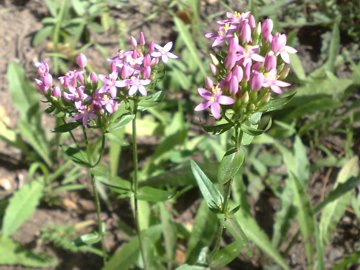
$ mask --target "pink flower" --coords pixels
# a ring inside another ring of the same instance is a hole
[[[267,73],[264,73],[264,81],[262,85],[264,87],[270,88],[272,91],[278,94],[280,94],[283,92],[281,88],[282,87],[287,87],[291,85],[291,84],[288,83],[283,81],[278,80],[276,69],[274,69]]]
[[[215,119],[219,119],[221,116],[221,106],[219,105],[230,105],[232,104],[236,101],[230,97],[222,95],[222,91],[219,85],[213,86],[211,79],[207,78],[207,86],[212,86],[210,90],[210,91],[206,89],[202,88],[198,88],[198,91],[200,95],[205,101],[196,106],[194,110],[197,111],[201,111],[206,109],[210,107],[211,112]]]
[[[265,19],[262,24],[261,31],[263,40],[266,42],[271,42],[272,38],[271,32],[272,32],[273,27],[273,23],[271,19]]]
[[[129,79],[125,80],[120,83],[119,82],[120,87],[130,86],[129,91],[129,95],[132,96],[138,91],[144,96],[146,96],[147,95],[147,91],[145,87],[143,86],[149,85],[151,82],[151,80],[147,79],[142,80],[137,77],[133,76]]]
[[[79,120],[81,120],[83,126],[87,126],[89,118],[90,119],[96,119],[97,117],[97,116],[94,112],[92,107],[88,106],[81,106],[78,110],[77,114],[74,115],[73,118],[78,121]]]
[[[40,76],[44,76],[48,74],[49,72],[49,68],[48,63],[47,63],[44,61],[38,63],[36,63],[35,66],[36,67],[38,68],[38,75]]]
[[[265,70],[269,72],[270,70],[275,69],[277,64],[276,62],[276,58],[273,52],[271,50],[265,57],[264,65],[265,69]]]
[[[171,58],[175,59],[178,58],[175,54],[171,53],[170,51],[173,45],[173,43],[172,42],[168,42],[164,47],[159,46],[161,45],[155,44],[154,46],[157,51],[151,53],[151,56],[162,59],[163,63],[167,63],[168,59]]]
[[[250,85],[251,89],[255,91],[259,91],[263,85],[264,75],[261,73],[257,71],[253,71],[251,80],[250,81]]]
[[[105,84],[100,88],[99,92],[102,93],[104,93],[109,91],[112,98],[115,98],[116,96],[117,91],[116,87],[121,87],[121,81],[117,81],[118,73],[115,71],[108,75],[110,76],[106,76],[102,74],[99,74],[99,79]]]
[[[297,50],[289,46],[286,46],[287,39],[285,34],[280,34],[278,33],[273,36],[270,46],[271,49],[277,57],[280,54],[281,57],[285,63],[290,64],[290,62],[289,53],[293,53],[292,54],[297,52]]]
[[[79,54],[76,60],[77,63],[80,68],[84,69],[87,64],[87,60],[86,56],[82,53],[80,54]]]
[[[212,47],[214,47],[218,46],[226,40],[233,38],[233,32],[238,28],[234,25],[230,25],[229,23],[224,24],[226,25],[220,27],[218,32],[216,33],[209,33],[205,34],[205,37],[208,38],[215,38],[215,40],[212,45]]]

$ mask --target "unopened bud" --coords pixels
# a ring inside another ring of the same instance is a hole
[[[207,88],[207,89],[211,89],[213,87],[213,83],[211,79],[212,78],[206,77],[205,80],[205,84]]]
[[[242,99],[243,103],[246,103],[244,104],[248,103],[250,98],[249,97],[248,91],[246,91],[243,95],[241,99]]]
[[[214,64],[210,63],[209,66],[211,71],[213,75],[217,75],[217,71],[218,71],[216,66]]]
[[[59,87],[54,87],[52,90],[51,95],[56,98],[61,98],[61,91]]]
[[[96,73],[95,72],[91,72],[89,76],[91,83],[97,83],[98,82],[98,78]]]
[[[140,32],[139,41],[140,39],[140,45],[143,46],[146,44],[145,37],[143,32]]]
[[[282,70],[280,74],[279,73],[279,78],[281,79],[285,79],[288,75],[290,70],[289,66],[285,66]]]
[[[220,65],[219,64],[219,62],[215,55],[214,55],[210,53],[210,56],[212,63],[216,66]]]
[[[82,53],[78,55],[76,61],[79,67],[83,69],[84,69],[87,64],[87,60],[86,56]]]
[[[134,48],[137,47],[137,43],[136,39],[132,36],[130,36],[130,42],[131,44]]]

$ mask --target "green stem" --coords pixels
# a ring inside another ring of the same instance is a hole
[[[140,226],[138,208],[138,201],[137,197],[138,189],[138,154],[136,136],[137,136],[136,129],[136,122],[137,110],[138,102],[136,98],[134,100],[134,108],[133,110],[134,118],[132,122],[132,139],[133,161],[134,168],[133,177],[133,185],[132,187],[134,195],[133,197],[134,209],[134,217],[136,228],[139,244],[141,256],[143,261],[144,269],[147,269],[147,264],[145,256],[144,247],[142,242]]]
[[[233,180],[233,178],[224,184],[225,193],[224,196],[224,201],[222,206],[221,213],[224,214],[224,218],[220,220],[220,224],[218,229],[217,232],[215,240],[214,248],[212,252],[213,253],[217,252],[220,249],[221,241],[224,229],[224,224],[227,218],[227,213],[228,203],[230,198],[231,188]],[[239,126],[234,126],[235,146],[237,150],[240,147],[243,135],[243,131],[239,130]]]
[[[95,201],[96,210],[97,216],[97,220],[98,232],[100,236],[101,240],[102,255],[104,264],[106,263],[107,255],[104,243],[104,239],[105,229],[102,223],[101,218],[101,208],[99,196],[97,191],[96,186],[94,175],[90,172],[90,168],[89,171],[91,180],[91,184]],[[91,162],[91,155],[89,152],[89,143],[86,131],[84,126],[82,126],[82,128],[86,145],[86,150],[88,157],[88,161]],[[103,134],[102,136],[102,142],[101,149],[98,160],[95,164],[91,166],[91,168],[95,167],[100,161],[102,157],[103,153],[105,140],[105,136]]]
[[[94,177],[95,176],[91,173],[90,172],[91,178],[91,183],[95,200],[96,210],[97,219],[98,233],[100,235],[101,239],[101,243],[103,262],[105,265],[107,257],[106,249],[104,243],[104,239],[105,229],[103,224],[101,220],[101,207],[98,193],[96,189],[96,185]]]

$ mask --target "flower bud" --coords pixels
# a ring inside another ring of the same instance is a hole
[[[265,57],[264,66],[266,71],[268,72],[273,69],[275,69],[277,64],[276,62],[276,58],[273,52],[270,51]]]
[[[229,84],[229,92],[232,94],[236,94],[238,92],[239,88],[239,82],[236,76],[233,76],[230,81]]]
[[[86,56],[82,53],[80,53],[77,57],[76,61],[78,66],[83,69],[84,69],[87,64],[87,60]]]
[[[231,69],[235,66],[237,59],[236,54],[234,53],[229,52],[229,53],[225,59],[225,63],[224,64],[225,68],[230,69]]]
[[[218,71],[217,73],[217,68],[214,64],[210,63],[209,66],[211,71],[213,75],[217,75]]]
[[[243,103],[245,103],[245,104],[249,102],[249,95],[247,91],[246,91],[243,95],[241,99],[242,99]]]
[[[219,64],[219,62],[215,55],[214,55],[210,53],[210,56],[212,63],[216,66],[220,65]]]
[[[205,80],[205,84],[207,88],[207,89],[211,89],[213,87],[213,83],[211,79],[212,78],[206,77]]]
[[[253,71],[252,77],[250,83],[251,89],[255,91],[257,91],[261,89],[263,82],[263,77],[262,73],[256,72],[258,71]]]
[[[130,36],[130,41],[131,45],[135,48],[137,47],[137,43],[136,39],[132,36]]]
[[[251,40],[251,28],[249,24],[248,23],[244,23],[241,27],[241,31],[240,36],[241,40],[245,43],[249,43]]]
[[[97,83],[98,82],[98,78],[96,73],[95,72],[91,72],[89,76],[91,83]]]
[[[59,87],[54,87],[52,90],[51,95],[56,98],[61,98],[61,91]]]
[[[238,51],[239,45],[239,41],[237,35],[234,35],[236,36],[230,39],[229,39],[228,43],[229,41],[228,50],[230,52],[234,52],[234,53]]]
[[[151,66],[151,56],[148,54],[144,56],[143,62],[144,66]]]
[[[280,34],[278,33],[273,36],[270,46],[271,49],[275,54],[281,50],[286,45],[287,39],[285,34]]]
[[[43,78],[43,83],[45,87],[49,87],[52,86],[53,80],[52,75],[50,73],[46,74]]]
[[[143,46],[146,44],[145,37],[143,32],[140,32],[139,39],[140,41],[140,45]]]
[[[155,50],[155,45],[153,41],[151,41],[149,45],[149,54],[153,53]]]
[[[236,77],[239,82],[242,80],[243,76],[243,71],[241,67],[237,65],[236,65],[233,70],[232,73],[233,77]]]
[[[290,70],[289,66],[285,66],[280,73],[279,76],[280,79],[285,79],[288,75]]]
[[[262,24],[261,33],[262,31],[262,36],[265,42],[270,42],[272,38],[271,32],[272,32],[273,27],[273,23],[271,19],[265,19]]]
[[[249,17],[249,25],[252,29],[255,28],[256,24],[256,22],[254,16],[251,14]]]
[[[256,110],[256,106],[253,104],[249,104],[248,109],[251,113],[252,112]]]
[[[147,66],[143,68],[142,73],[143,79],[149,79],[151,76],[151,67],[149,66]]]
[[[250,78],[251,67],[252,65],[250,61],[249,63],[247,63],[244,69],[244,74],[243,74],[244,76],[243,77],[245,81],[248,81]]]

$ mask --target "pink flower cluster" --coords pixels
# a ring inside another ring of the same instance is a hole
[[[41,93],[47,97],[48,101],[58,108],[63,108],[65,112],[70,114],[76,120],[81,121],[84,126],[88,125],[90,119],[96,119],[114,113],[117,109],[121,101],[136,96],[138,92],[142,96],[146,96],[153,79],[153,72],[161,61],[166,64],[169,58],[177,58],[177,56],[170,52],[173,44],[170,42],[163,47],[152,42],[146,47],[146,41],[143,33],[140,33],[139,43],[133,36],[130,39],[132,50],[126,51],[119,51],[117,55],[107,60],[111,63],[111,70],[110,74],[98,74],[94,72],[88,73],[85,68],[87,64],[87,59],[84,54],[80,54],[77,58],[77,63],[81,70],[70,70],[65,75],[58,78],[59,84],[55,85],[52,75],[49,72],[49,66],[45,61],[37,64],[39,78],[34,79]]]
[[[255,111],[264,103],[259,100],[265,96],[269,96],[270,91],[280,94],[283,92],[282,88],[290,86],[289,83],[282,81],[287,75],[289,69],[287,66],[290,62],[289,53],[297,53],[295,49],[286,45],[287,41],[286,35],[278,33],[272,34],[273,27],[273,23],[271,19],[266,19],[262,22],[256,23],[254,17],[250,12],[242,13],[235,12],[233,13],[228,12],[225,20],[218,21],[219,27],[217,33],[207,33],[205,36],[210,39],[214,39],[212,47],[217,50],[217,55],[210,54],[212,62],[210,68],[218,83],[214,84],[210,78],[206,78],[206,89],[202,88],[197,89],[204,101],[195,107],[195,111],[201,111],[210,107],[212,115],[218,120],[221,116],[221,105],[234,105],[230,107],[235,110],[240,108],[244,111],[249,110]],[[253,92],[257,92],[253,95],[252,104],[249,103],[249,97]]]

